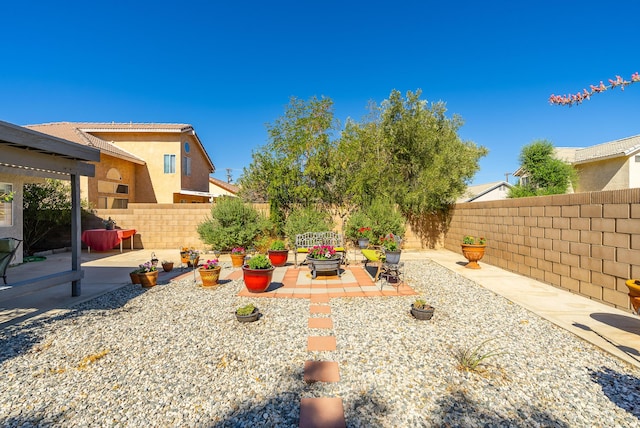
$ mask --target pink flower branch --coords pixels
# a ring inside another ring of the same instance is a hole
[[[630,81],[624,79],[620,76],[616,76],[615,80],[609,78],[609,85],[605,85],[602,80],[598,86],[590,85],[590,90],[585,89],[581,92],[570,95],[556,95],[552,94],[549,98],[549,103],[556,105],[569,105],[580,104],[585,100],[589,100],[593,94],[600,93],[612,88],[620,87],[622,91],[627,86],[640,81],[640,74],[637,72],[632,75]]]

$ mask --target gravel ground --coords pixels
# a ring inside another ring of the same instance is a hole
[[[57,315],[5,328],[0,335],[0,426],[53,426],[298,427],[300,398],[309,397],[342,397],[347,425],[351,427],[593,427],[640,427],[640,383],[638,370],[503,298],[430,261],[406,261],[406,279],[436,310],[431,321],[417,321],[407,312],[415,297],[341,298],[330,300],[333,330],[308,329],[309,301],[305,299],[238,298],[243,281],[228,281],[216,289],[203,289],[187,279],[146,290],[130,285]],[[304,383],[303,366],[308,359],[338,361],[341,378],[339,383]],[[462,371],[455,356],[459,350],[472,349],[486,341],[479,351],[497,350],[502,353],[486,359],[478,372]],[[307,337],[311,335],[336,335],[336,352],[306,352]],[[234,308],[252,301],[264,315],[257,323],[240,324],[234,319]]]

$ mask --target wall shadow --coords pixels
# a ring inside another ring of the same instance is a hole
[[[423,248],[435,249],[438,244],[442,242],[444,236],[447,232],[453,215],[454,208],[451,206],[442,212],[420,215],[408,215],[407,220],[413,232],[419,239]]]
[[[601,386],[603,392],[612,403],[631,414],[640,420],[640,406],[637,405],[640,400],[640,379],[634,376],[620,373],[607,367],[603,367],[598,370],[588,369],[592,380]]]

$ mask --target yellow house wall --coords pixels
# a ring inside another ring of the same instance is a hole
[[[628,162],[629,170],[629,188],[636,188],[640,187],[640,153],[636,153],[636,154],[630,157]]]
[[[119,198],[125,198],[132,202],[136,202],[136,165],[130,162],[101,153],[100,159],[100,163],[94,163],[95,167],[95,176],[81,179],[81,197],[87,198],[92,206],[97,206],[99,196],[109,196]],[[104,194],[99,194],[98,189],[98,181],[104,181],[129,185],[129,195],[112,193]],[[107,174],[111,168],[117,169],[120,174],[121,180],[116,180],[107,178]]]
[[[136,187],[137,197],[135,201],[153,203],[174,203],[174,193],[179,193],[182,189],[207,192],[208,188],[209,167],[203,151],[199,149],[199,145],[191,134],[185,133],[148,133],[144,132],[132,133],[103,132],[94,134],[98,137],[107,141],[114,141],[116,145],[146,161],[146,166],[137,166],[136,175]],[[191,149],[189,155],[192,160],[191,177],[183,176],[182,165],[182,159],[185,154],[184,145],[185,140],[189,142]],[[172,154],[176,156],[176,166],[175,173],[169,174],[164,173],[164,154]]]
[[[586,192],[608,190],[613,190],[629,188],[629,158],[617,158],[575,166],[578,172],[579,178],[576,188],[576,192]]]

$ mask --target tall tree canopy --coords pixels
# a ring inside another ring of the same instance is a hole
[[[576,174],[572,166],[555,157],[555,150],[553,144],[546,140],[537,140],[523,147],[519,158],[520,164],[526,178],[526,180],[521,180],[521,183],[513,187],[509,192],[509,198],[557,194],[562,194],[566,193],[570,186],[576,179]]]
[[[253,162],[243,173],[240,182],[245,194],[255,199],[268,200],[281,209],[290,209],[294,204],[319,203],[341,207],[344,213],[358,205],[366,205],[379,196],[389,198],[400,206],[406,214],[416,214],[444,210],[460,196],[479,168],[478,160],[488,152],[485,148],[460,139],[457,132],[464,122],[459,116],[447,117],[445,104],[441,102],[430,104],[420,98],[422,91],[408,92],[405,97],[395,89],[381,105],[371,104],[368,115],[360,123],[349,119],[338,138],[333,133],[337,128],[333,113],[333,102],[327,98],[311,98],[307,103],[293,97],[283,117],[268,127],[269,143],[253,154]]]

